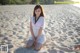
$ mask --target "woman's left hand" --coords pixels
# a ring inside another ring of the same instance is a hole
[[[35,37],[34,45],[35,43],[35,46],[39,37],[38,35],[37,37]]]
[[[37,42],[37,38],[35,36],[34,44],[35,46]]]

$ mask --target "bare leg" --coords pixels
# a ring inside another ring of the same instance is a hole
[[[27,48],[31,47],[33,45],[34,41],[32,40],[28,40],[26,47]]]
[[[37,43],[35,46],[35,50],[40,50],[42,48],[42,44],[41,43]]]

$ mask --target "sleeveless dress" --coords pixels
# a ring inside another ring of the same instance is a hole
[[[38,43],[43,44],[45,43],[46,39],[46,37],[44,31],[44,17],[41,16],[41,18],[40,16],[38,20],[35,24],[35,17],[31,17],[30,20],[30,21],[32,24],[33,34],[34,32],[35,38],[38,34],[38,30],[39,32],[40,27],[42,27],[42,32],[37,40]],[[33,40],[32,34],[29,38],[28,43],[29,44],[33,44],[34,41]],[[30,41],[31,41],[31,42],[30,43]]]

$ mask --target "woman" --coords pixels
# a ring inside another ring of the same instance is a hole
[[[45,43],[46,39],[43,29],[44,27],[44,16],[42,7],[40,5],[36,5],[33,12],[33,15],[30,19],[30,28],[31,36],[28,41],[27,44],[26,48],[27,47],[31,47],[34,43],[34,47],[36,50],[40,50],[43,44]]]

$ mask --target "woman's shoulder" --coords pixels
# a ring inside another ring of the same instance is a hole
[[[33,20],[35,18],[32,16],[31,15],[30,20]]]
[[[42,22],[44,21],[44,17],[42,15],[40,18],[41,23]]]
[[[33,16],[29,17],[33,19],[35,17]]]
[[[39,18],[44,19],[44,17],[42,16]]]
[[[44,18],[44,16],[40,16],[40,18]]]

